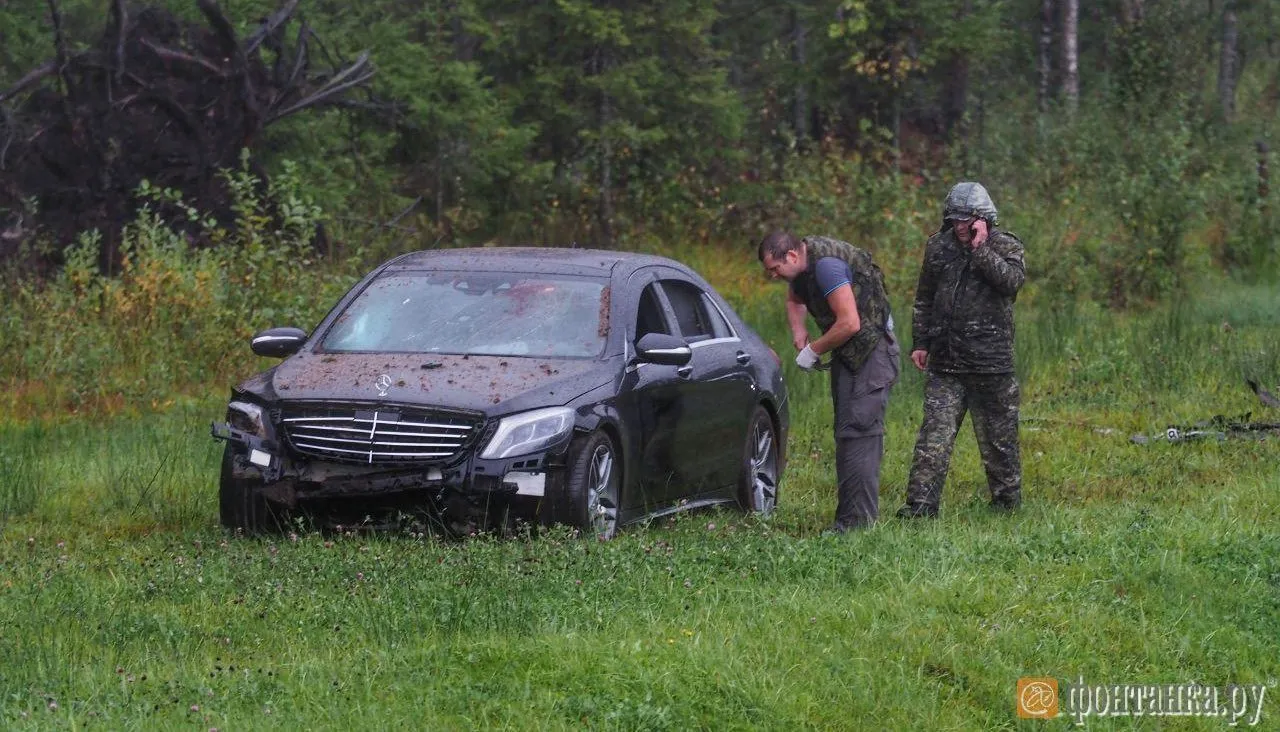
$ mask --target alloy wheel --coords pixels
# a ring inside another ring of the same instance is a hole
[[[595,535],[600,538],[610,538],[616,530],[618,515],[618,492],[616,483],[613,479],[614,457],[612,449],[606,444],[597,445],[590,459],[588,492],[587,497],[587,518]]]
[[[752,496],[751,509],[765,515],[770,514],[776,506],[777,496],[777,458],[774,448],[773,430],[767,419],[756,421],[752,429],[751,486]]]

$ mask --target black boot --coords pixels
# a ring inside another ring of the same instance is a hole
[[[936,505],[920,504],[914,504],[908,503],[900,508],[896,513],[897,517],[904,519],[927,518],[937,518],[939,513],[939,509]]]
[[[1021,500],[1020,493],[1014,493],[996,496],[993,496],[990,504],[991,510],[1002,513],[1009,513],[1017,511],[1021,505]]]

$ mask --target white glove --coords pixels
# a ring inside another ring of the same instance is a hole
[[[819,363],[819,356],[812,349],[811,345],[806,345],[799,353],[796,358],[796,363],[799,368],[807,371],[812,369]]]

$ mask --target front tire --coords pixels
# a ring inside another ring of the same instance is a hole
[[[614,538],[618,529],[621,488],[621,471],[620,454],[609,435],[601,431],[573,440],[569,448],[567,464],[561,481],[547,496],[546,516],[550,523],[561,523],[576,527],[586,534],[603,541]]]
[[[744,444],[742,472],[739,479],[738,504],[743,511],[768,516],[776,509],[778,491],[778,448],[775,429],[769,412],[762,406],[757,406],[748,425]]]
[[[235,452],[230,444],[225,446],[222,461],[219,494],[220,523],[229,530],[240,530],[251,535],[280,530],[278,518],[265,498],[258,494],[251,482],[236,475],[235,462]]]

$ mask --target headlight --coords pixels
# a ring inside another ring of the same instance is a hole
[[[555,444],[571,432],[574,424],[574,410],[562,407],[536,410],[503,418],[488,445],[480,455],[481,459],[496,459],[526,454],[543,449]]]
[[[267,437],[265,426],[264,414],[262,408],[254,404],[241,401],[233,401],[228,404],[226,420],[234,428],[259,437]]]

